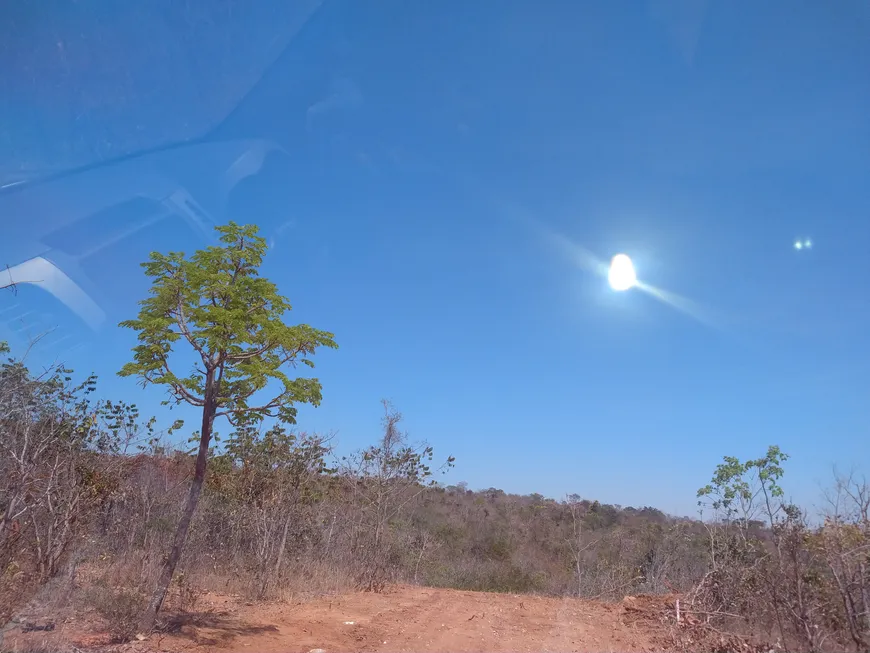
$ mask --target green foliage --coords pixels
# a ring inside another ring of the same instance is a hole
[[[3,388],[2,408],[10,416],[12,410],[23,410],[33,422],[52,426],[53,431],[45,443],[46,450],[55,452],[71,450],[105,454],[118,453],[126,445],[147,433],[153,434],[154,418],[144,424],[140,423],[140,414],[135,404],[94,400],[98,380],[93,374],[77,385],[72,383],[71,370],[62,367],[52,368],[45,375],[34,377],[23,362],[11,359],[0,365],[0,384]],[[13,446],[11,436],[6,438],[8,446]],[[34,453],[33,447],[27,447],[28,454]]]
[[[301,501],[313,501],[320,497],[320,486],[309,481],[313,478],[335,471],[328,468],[325,458],[329,450],[324,439],[320,436],[289,432],[280,425],[275,425],[262,433],[252,426],[240,428],[230,436],[222,454],[215,459],[215,470],[210,483],[241,500],[259,505],[269,497],[276,487],[286,487],[296,493]]]
[[[697,493],[699,506],[709,505],[714,511],[721,513],[728,520],[738,517],[748,524],[760,509],[764,511],[768,519],[772,522],[780,507],[773,504],[773,499],[780,499],[784,492],[778,483],[784,473],[782,465],[789,457],[776,446],[772,444],[764,457],[743,462],[733,456],[725,456],[722,463],[717,467],[711,483],[699,489]]]
[[[222,244],[197,251],[189,258],[180,252],[154,253],[143,266],[152,283],[149,297],[141,302],[138,317],[120,324],[137,332],[138,343],[133,349],[134,359],[119,371],[120,376],[138,376],[144,384],[153,383],[167,385],[172,400],[206,408],[215,416],[225,416],[234,424],[256,422],[268,417],[276,417],[287,423],[295,423],[297,403],[320,404],[322,384],[315,378],[293,378],[284,370],[302,364],[313,368],[311,357],[319,346],[336,348],[332,334],[304,325],[287,326],[282,319],[291,308],[287,299],[279,294],[275,285],[257,274],[268,246],[254,225],[230,224],[216,228]],[[178,341],[186,341],[200,358],[188,374],[182,375],[170,365],[170,356]],[[271,382],[279,383],[280,392],[256,406],[254,397]]]

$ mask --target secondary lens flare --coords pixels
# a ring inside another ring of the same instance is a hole
[[[629,256],[625,254],[617,254],[612,258],[608,274],[608,281],[611,288],[616,291],[625,291],[633,287],[637,284],[637,276],[632,262]]]

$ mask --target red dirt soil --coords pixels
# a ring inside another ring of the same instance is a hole
[[[614,651],[629,652],[674,650],[669,614],[673,601],[667,597],[630,597],[618,603],[497,594],[402,586],[379,593],[352,593],[295,604],[247,604],[228,597],[208,595],[199,602],[200,613],[186,616],[173,634],[153,634],[144,641],[127,643],[120,650],[148,653],[152,651],[246,653],[308,652],[318,648],[328,653],[359,651],[399,652],[546,651]],[[82,649],[106,646],[106,636],[74,634],[72,624],[52,634]]]

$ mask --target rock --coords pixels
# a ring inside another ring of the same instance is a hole
[[[30,632],[39,631],[49,632],[54,630],[55,625],[52,621],[42,625],[28,622],[24,622],[22,625],[22,632],[26,633]]]

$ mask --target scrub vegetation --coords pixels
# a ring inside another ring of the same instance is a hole
[[[338,456],[336,439],[296,425],[297,405],[320,403],[320,381],[307,375],[317,350],[337,347],[331,332],[289,323],[290,303],[258,272],[267,248],[254,226],[230,224],[219,228],[220,243],[192,254],[154,254],[143,266],[153,285],[137,317],[121,324],[137,334],[131,360],[120,373],[166,389],[166,414],[145,418],[135,405],[101,396],[96,378],[79,379],[61,366],[36,372],[4,348],[0,379],[0,606],[5,633],[37,629],[32,614],[61,614],[65,609],[93,615],[116,642],[167,632],[185,615],[198,614],[204,596],[236,596],[252,604],[306,600],[356,591],[388,600],[390,587],[411,586],[610,601],[643,595],[661,596],[662,619],[673,629],[672,647],[721,650],[722,637],[739,637],[740,646],[809,651],[870,649],[870,485],[855,476],[836,477],[826,495],[823,514],[811,514],[785,501],[787,455],[774,445],[754,461],[725,457],[698,495],[698,518],[676,518],[651,507],[624,507],[574,495],[558,499],[439,483],[440,473],[455,464],[453,458],[404,432],[400,412],[386,401],[381,426],[373,424],[370,446]],[[169,408],[184,401],[202,412],[195,429],[179,422],[158,432],[156,425],[171,422]]]

